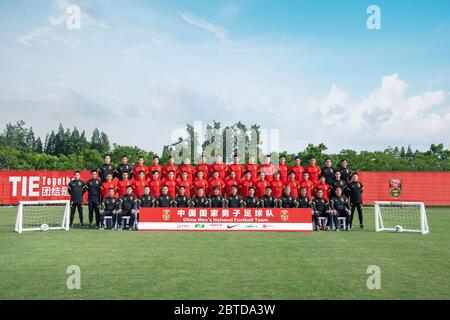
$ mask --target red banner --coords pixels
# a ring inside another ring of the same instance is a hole
[[[312,232],[312,214],[311,209],[291,209],[269,208],[141,208],[139,215],[139,231],[258,231],[269,232],[274,231],[297,232]]]

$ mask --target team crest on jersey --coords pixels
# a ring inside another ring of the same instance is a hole
[[[397,198],[400,197],[402,189],[402,180],[400,179],[390,179],[389,182],[389,188],[390,194],[393,198]]]
[[[281,220],[286,222],[287,221],[289,220],[289,214],[288,210],[281,210]]]
[[[169,221],[171,217],[170,210],[163,210],[163,220],[165,221]]]

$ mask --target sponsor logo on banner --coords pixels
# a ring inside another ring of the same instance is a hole
[[[205,225],[203,224],[195,224],[195,228],[200,229],[204,229],[205,227]]]
[[[390,179],[389,182],[389,189],[390,195],[394,198],[398,198],[401,196],[402,188],[402,180],[400,179]]]

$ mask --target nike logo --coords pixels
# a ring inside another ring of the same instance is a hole
[[[239,225],[236,225],[238,224],[234,225],[227,225],[227,229],[231,229]]]

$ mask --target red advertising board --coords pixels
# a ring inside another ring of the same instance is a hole
[[[139,215],[139,231],[228,231],[291,232],[312,232],[312,214],[311,209],[291,209],[269,208],[141,208]]]

